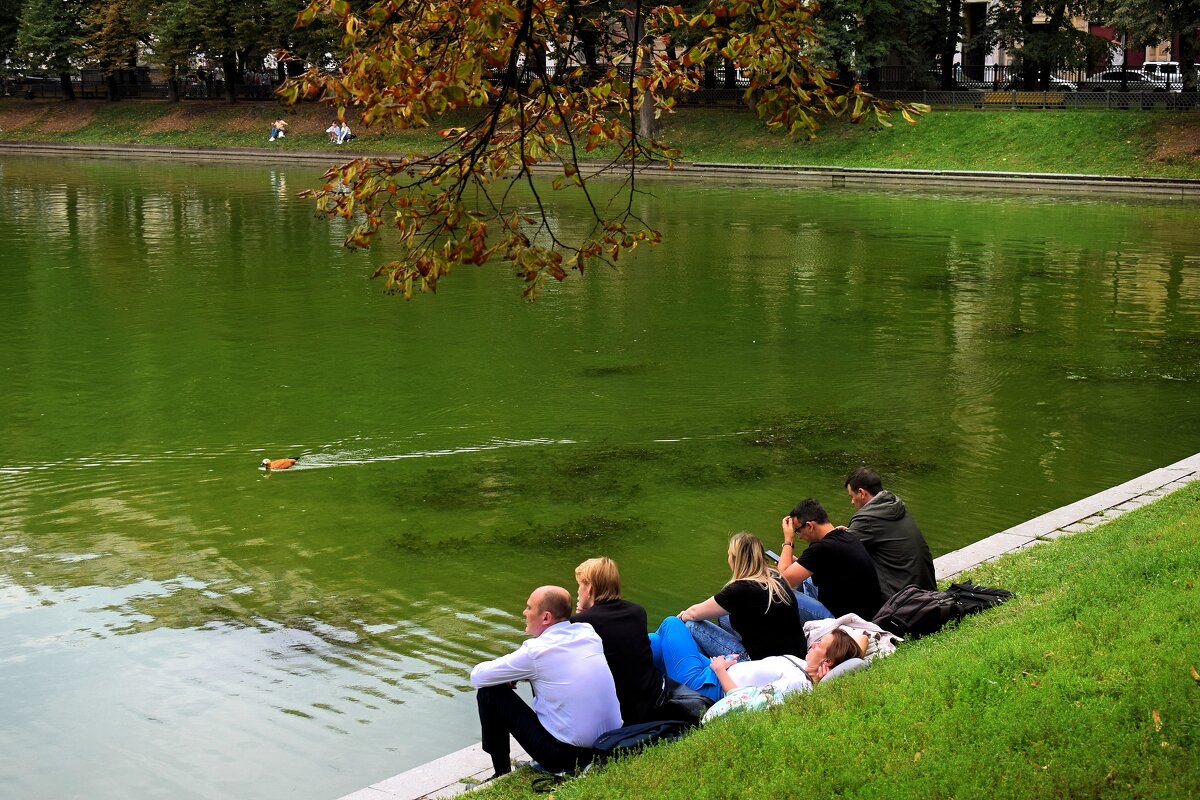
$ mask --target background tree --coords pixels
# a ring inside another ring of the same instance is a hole
[[[549,277],[558,281],[597,262],[615,265],[621,254],[662,237],[637,216],[633,202],[640,185],[638,167],[651,162],[670,162],[678,155],[647,131],[642,119],[670,111],[680,93],[696,90],[706,69],[727,59],[747,72],[757,114],[769,128],[790,135],[815,135],[819,117],[845,115],[857,122],[872,114],[884,124],[893,105],[869,97],[856,84],[839,94],[829,83],[831,73],[814,62],[813,6],[799,0],[709,0],[698,14],[687,15],[681,7],[623,5],[617,17],[596,13],[599,7],[587,0],[381,0],[357,14],[346,0],[314,0],[299,17],[301,26],[324,16],[344,32],[340,48],[346,57],[334,75],[313,68],[281,92],[288,100],[319,99],[336,106],[339,116],[352,113],[359,125],[424,126],[452,111],[477,110],[465,124],[443,129],[444,147],[434,154],[398,159],[357,159],[328,171],[326,188],[315,194],[320,212],[358,222],[346,239],[347,246],[370,246],[383,226],[395,227],[398,257],[377,268],[391,290],[412,298],[414,291],[432,291],[455,266],[498,259],[514,268],[532,299]],[[546,162],[558,173],[550,188],[570,187],[582,193],[593,220],[579,240],[565,241],[547,220],[543,190],[533,179],[533,167]],[[546,52],[570,54],[596,29],[619,32],[598,57],[598,75],[567,59],[552,75],[522,78],[524,64]],[[624,190],[609,202],[592,189],[592,176],[579,162],[588,153],[605,154],[606,171],[621,169]],[[685,30],[695,32],[695,43],[672,59],[664,47],[651,46]],[[509,177],[523,182],[531,199],[515,203]],[[928,107],[900,107],[907,120]]]
[[[22,0],[0,0],[0,74],[6,74],[15,68],[14,58],[17,47],[17,38],[22,6]]]
[[[45,69],[59,74],[63,97],[66,101],[75,99],[72,77],[80,51],[79,38],[82,32],[82,6],[77,2],[64,2],[60,0],[26,0],[22,8],[16,44],[17,58],[28,67],[36,69]]]
[[[81,57],[100,68],[107,85],[107,98],[111,101],[119,100],[122,95],[119,78],[136,74],[137,62],[141,46],[149,41],[151,16],[149,0],[99,0],[86,8],[83,14],[83,33],[80,39]]]
[[[1083,67],[1108,54],[1110,44],[1101,38],[1075,28],[1071,20],[1076,17],[1088,19],[1095,17],[1095,3],[1091,0],[1000,0],[992,9],[989,22],[989,30],[994,38],[991,43],[1003,45],[1019,74],[1022,87],[1027,90],[1047,90],[1052,73],[1058,69]]]
[[[1197,55],[1196,40],[1200,27],[1200,0],[1103,0],[1098,17],[1105,23],[1126,34],[1129,44],[1136,47],[1153,46],[1165,41],[1172,41],[1172,57],[1180,64],[1184,91],[1197,91],[1198,79],[1195,63]],[[1178,45],[1173,39],[1177,36]]]

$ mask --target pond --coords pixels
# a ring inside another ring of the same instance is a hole
[[[1200,450],[1200,233],[1195,206],[1063,199],[818,191],[771,186],[659,183],[638,204],[668,238],[615,271],[600,268],[550,288],[535,306],[518,300],[519,284],[504,268],[459,269],[436,294],[405,304],[368,279],[374,255],[341,250],[342,226],[320,222],[295,192],[319,181],[316,170],[7,157],[0,161],[0,727],[0,781],[14,797],[333,798],[478,740],[468,667],[517,645],[527,591],[542,583],[572,584],[572,568],[584,558],[607,553],[621,564],[627,596],[647,606],[653,622],[711,594],[726,579],[725,539],[743,528],[778,546],[780,518],[803,496],[818,496],[838,523],[851,514],[840,480],[854,465],[872,464],[908,503],[937,555]],[[265,476],[260,460],[301,454],[298,468]],[[579,223],[579,208],[565,198],[554,207],[564,230]]]

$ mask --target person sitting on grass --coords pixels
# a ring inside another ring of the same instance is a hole
[[[796,599],[791,589],[777,571],[769,568],[762,543],[755,535],[740,531],[731,537],[726,554],[733,578],[717,594],[684,610],[678,616],[687,626],[702,652],[710,656],[737,653],[746,660],[778,655],[803,656],[807,648]],[[708,620],[721,620],[726,614],[728,621],[718,625]]]
[[[278,138],[284,138],[289,123],[285,120],[280,118],[275,121],[272,124],[270,136],[270,141],[274,141]]]
[[[681,621],[674,617],[665,619],[657,631],[649,636],[656,666],[672,678],[715,702],[734,689],[747,686],[772,687],[780,694],[810,690],[835,667],[850,659],[863,657],[863,645],[839,627],[811,644],[804,658],[791,655],[772,656],[752,661],[740,661],[737,655],[706,657]]]
[[[329,143],[336,144],[340,143],[339,138],[341,126],[340,121],[336,120],[324,131],[328,134]]]
[[[577,606],[571,622],[590,623],[602,640],[605,657],[613,677],[624,724],[631,725],[648,720],[663,694],[664,686],[662,674],[655,668],[647,632],[647,614],[642,606],[621,598],[620,576],[616,563],[605,556],[585,560],[574,571],[578,583]]]
[[[854,613],[867,620],[872,619],[883,603],[875,563],[859,539],[847,529],[833,527],[823,506],[814,498],[807,498],[796,505],[792,512],[782,520],[783,542],[779,564],[779,571],[792,587],[799,587],[810,578],[817,591],[817,599],[829,612],[825,618]],[[797,539],[808,543],[806,548],[796,556]]]
[[[511,654],[478,664],[470,673],[470,683],[476,688],[483,750],[490,755],[495,772],[493,778],[510,772],[510,734],[541,767],[552,772],[566,772],[585,767],[596,756],[590,745],[603,733],[623,726],[612,675],[606,663],[602,641],[590,624],[570,622],[570,595],[563,587],[543,586],[531,592],[523,613],[529,638]],[[515,691],[516,681],[529,680],[533,691],[532,709]]]

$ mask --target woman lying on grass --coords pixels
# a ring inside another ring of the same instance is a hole
[[[656,667],[673,679],[704,695],[715,702],[734,689],[747,686],[770,687],[778,694],[810,690],[835,667],[850,659],[863,657],[862,645],[839,627],[810,645],[805,659],[789,655],[771,656],[755,661],[739,662],[737,655],[708,657],[704,655],[683,622],[674,616],[663,621],[656,633],[649,634]]]

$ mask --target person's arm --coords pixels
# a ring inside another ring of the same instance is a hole
[[[782,574],[795,562],[795,538],[794,519],[789,515],[783,518],[781,525],[783,533],[783,543],[778,564],[778,569]]]
[[[794,589],[814,574],[798,562],[793,562],[788,568],[782,568],[782,558],[780,573],[790,586]]]
[[[719,682],[722,692],[727,693],[738,687],[737,685],[727,672],[728,668],[737,662],[737,656],[716,656],[711,659],[710,665]]]
[[[681,612],[678,617],[685,622],[689,621],[717,619],[724,615],[728,612],[716,601],[713,596],[704,601],[693,605]]]
[[[531,679],[535,673],[534,660],[525,643],[512,653],[493,660],[480,663],[473,668],[470,674],[470,680],[474,689]]]

